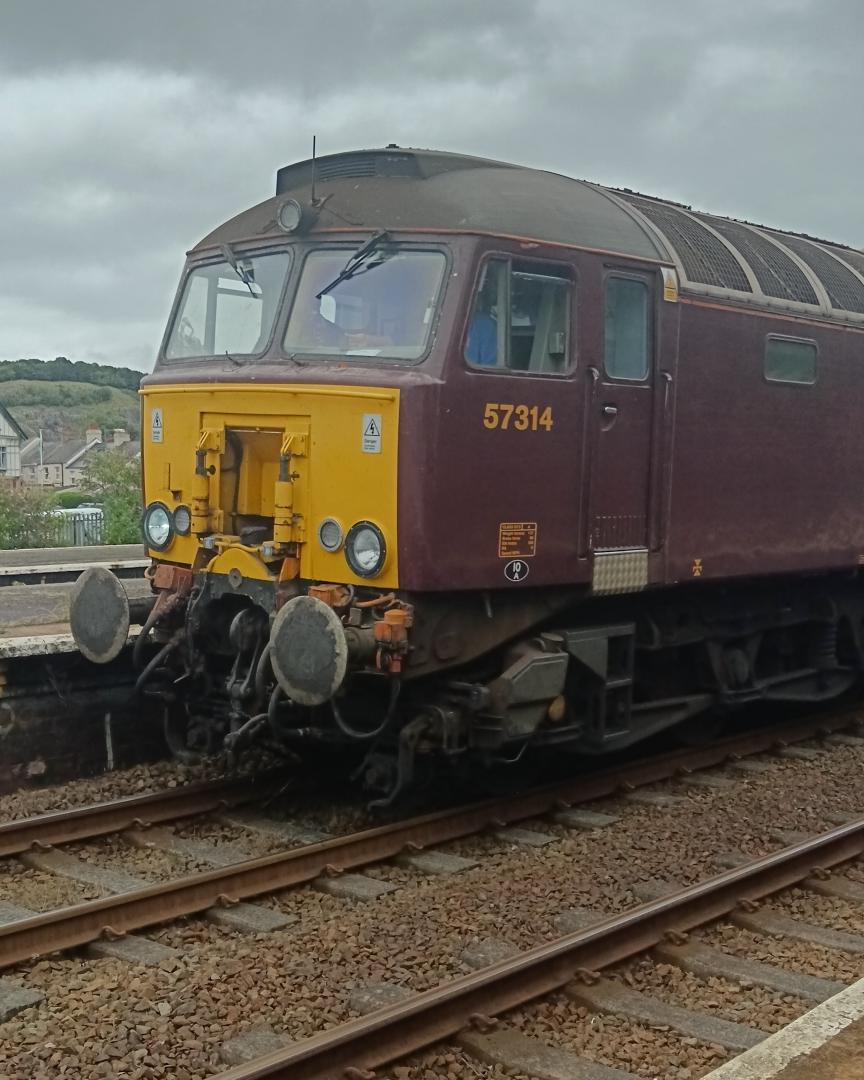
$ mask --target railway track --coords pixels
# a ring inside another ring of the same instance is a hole
[[[510,826],[585,802],[814,737],[842,730],[854,722],[851,716],[836,716],[760,731],[668,755],[613,768],[515,796],[460,806],[239,862],[141,888],[126,888],[103,898],[23,918],[13,917],[0,927],[0,969],[51,952],[73,948],[221,907],[229,909],[242,901],[366,867],[400,855]],[[231,798],[248,801],[253,795],[246,787],[227,785],[206,785],[196,791],[147,796],[12,824],[0,831],[0,840],[8,854],[36,841],[42,847],[96,837],[128,828],[145,815],[150,822],[170,820],[194,813],[205,813]]]
[[[420,994],[220,1074],[220,1080],[323,1080],[341,1075],[356,1080],[372,1077],[371,1072],[472,1028],[482,1035],[466,1041],[476,1048],[484,1033],[495,1030],[494,1017],[575,983],[575,997],[580,998],[584,984],[597,984],[600,971],[670,940],[681,942],[686,931],[711,923],[793,885],[810,882],[817,873],[823,879],[827,870],[864,854],[864,817],[693,885],[644,904]],[[863,885],[854,890],[864,900]]]
[[[64,1075],[102,1075],[106,1067],[98,1048],[106,1030],[129,1031],[131,1022],[154,1047],[144,1062],[125,1036],[107,1049],[115,1067],[143,1077],[183,1074],[202,1080],[242,1061],[238,1077],[259,1076],[258,1069],[288,1069],[284,1075],[305,1076],[306,1059],[284,1061],[286,1035],[305,1051],[366,1022],[342,1020],[402,994],[465,983],[459,973],[485,965],[475,989],[502,963],[534,956],[538,940],[585,935],[599,948],[593,932],[620,919],[608,914],[649,898],[648,914],[632,924],[646,936],[677,872],[686,883],[707,878],[735,845],[759,854],[784,840],[774,826],[820,832],[834,816],[856,810],[855,802],[836,794],[857,784],[863,740],[839,732],[857,723],[853,714],[804,722],[633,765],[550,788],[503,801],[528,817],[505,818],[497,800],[469,807],[480,832],[461,829],[445,853],[430,829],[467,808],[456,808],[319,842],[282,838],[281,828],[299,824],[338,831],[358,828],[355,810],[297,808],[285,823],[267,819],[275,831],[265,845],[258,830],[265,819],[254,804],[215,807],[215,818],[195,817],[169,829],[138,827],[112,838],[107,816],[91,848],[55,835],[58,847],[35,846],[0,864],[0,922],[13,918],[6,941],[21,949],[23,964],[0,974],[0,1072],[16,1080],[32,1075]],[[630,1023],[606,1012],[600,1004],[577,1007],[587,1018],[573,1020],[577,992],[601,999],[632,978],[615,958],[611,969],[588,954],[566,970],[577,975],[508,1013],[489,1001],[473,1012],[502,1016],[497,1028],[480,1019],[421,1039],[419,1059],[405,1058],[415,1046],[394,1029],[395,1073],[379,1065],[380,1080],[454,1080],[501,1075],[502,1044],[509,1069],[531,1075],[532,1068],[516,1068],[526,1047],[546,1040],[548,1026],[561,1024],[557,1053],[585,1055],[585,1034],[568,1044],[574,1023],[588,1033],[587,1058],[613,1065],[619,1044],[636,1061],[632,1037],[648,1042],[648,1057],[629,1074],[614,1070],[602,1080],[624,1080],[631,1074],[682,1078],[702,1075],[701,1063],[724,1060],[698,1033],[682,1042],[665,1018]],[[283,893],[262,879],[254,895],[267,898],[249,905],[224,886],[225,878],[274,861],[280,866],[320,873],[307,887]],[[177,878],[176,852],[163,846],[169,838],[182,845],[216,844],[209,853],[234,864]],[[107,866],[118,894],[79,904],[82,887],[62,878],[84,871],[104,874]],[[160,891],[172,896],[196,885],[205,892],[185,894],[199,918],[176,921]],[[381,836],[392,851],[399,829],[427,829],[427,836],[402,845],[395,860],[375,848]],[[146,926],[163,928],[144,938],[122,930],[117,911],[146,916]],[[259,851],[288,842],[305,845],[257,859],[238,853],[234,839]],[[73,931],[71,944],[87,944],[84,957],[49,953]],[[822,978],[851,982],[857,975],[852,957]],[[657,962],[641,956],[630,984],[654,991],[643,969]],[[643,897],[642,882],[668,877],[662,896]],[[433,871],[422,861],[453,858],[463,869]],[[769,1005],[788,1022],[796,1015],[788,997]],[[363,855],[369,856],[340,873],[341,850]],[[121,869],[166,880],[144,888]],[[346,1066],[353,1080],[368,1074],[360,1056]],[[10,900],[46,913],[25,917],[11,909]],[[695,999],[720,993],[703,985],[685,989]],[[379,889],[370,896],[351,896],[357,882]],[[248,912],[263,914],[272,925],[249,925]],[[660,1044],[675,1044],[673,1059],[658,1057]],[[127,842],[135,835],[146,845],[154,851],[133,850]],[[695,1072],[666,1065],[671,1059],[695,1064]],[[426,1031],[423,1015],[410,1019],[411,1030]],[[666,943],[650,951],[654,959],[672,946]],[[759,943],[745,946],[745,955],[762,952]],[[51,1059],[51,1069],[40,1073],[38,1061]],[[625,949],[619,935],[620,956],[641,955]],[[223,880],[213,906],[203,907]],[[589,809],[579,804],[595,797],[601,800]],[[798,814],[794,807],[814,806],[813,812]],[[715,931],[693,931],[705,941]],[[741,760],[766,750],[770,757]],[[753,1009],[770,1009],[757,998]],[[340,1064],[329,1075],[346,1075]],[[271,1017],[276,1031],[265,1037]],[[377,1011],[375,1023],[391,1013]],[[555,1018],[569,1008],[566,1021]]]
[[[0,857],[7,857],[24,852],[34,846],[56,846],[109,835],[137,825],[162,823],[213,812],[262,798],[269,789],[272,777],[254,781],[231,779],[201,782],[98,804],[80,807],[0,824]]]

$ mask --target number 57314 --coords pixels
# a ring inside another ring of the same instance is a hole
[[[536,405],[530,406],[522,404],[496,403],[486,403],[483,418],[484,427],[491,430],[498,428],[504,430],[511,428],[520,431],[537,431],[541,429],[551,431],[553,424],[552,406],[547,406],[542,409]]]

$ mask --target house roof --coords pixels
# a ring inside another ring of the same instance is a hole
[[[67,467],[74,465],[77,461],[94,443],[79,439],[44,446],[41,463],[45,465],[63,465]],[[37,455],[37,462],[40,460]]]
[[[133,459],[139,456],[141,451],[141,445],[139,440],[129,440],[118,447],[98,442],[90,444],[82,455],[74,463],[74,468],[86,468],[100,453],[116,453],[126,459]]]
[[[0,414],[8,423],[21,440],[26,440],[26,434],[18,422],[14,418],[5,406],[0,403]]]

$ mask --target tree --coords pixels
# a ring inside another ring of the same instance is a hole
[[[0,549],[8,549],[51,546],[57,543],[57,519],[50,514],[51,498],[38,490],[14,485],[8,481],[1,481],[0,486]]]
[[[141,469],[140,462],[114,450],[103,450],[94,454],[87,468],[82,484],[82,489],[88,496],[102,505],[104,517],[103,541],[107,544],[135,543],[141,541]]]

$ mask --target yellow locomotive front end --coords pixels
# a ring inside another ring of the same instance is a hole
[[[218,576],[235,589],[246,581],[273,587],[296,578],[356,585],[373,584],[382,591],[398,587],[396,520],[399,393],[397,389],[326,385],[237,383],[224,385],[181,384],[143,389],[145,540],[156,562]],[[364,523],[373,526],[383,541],[381,552],[371,559],[345,543],[348,536]]]

